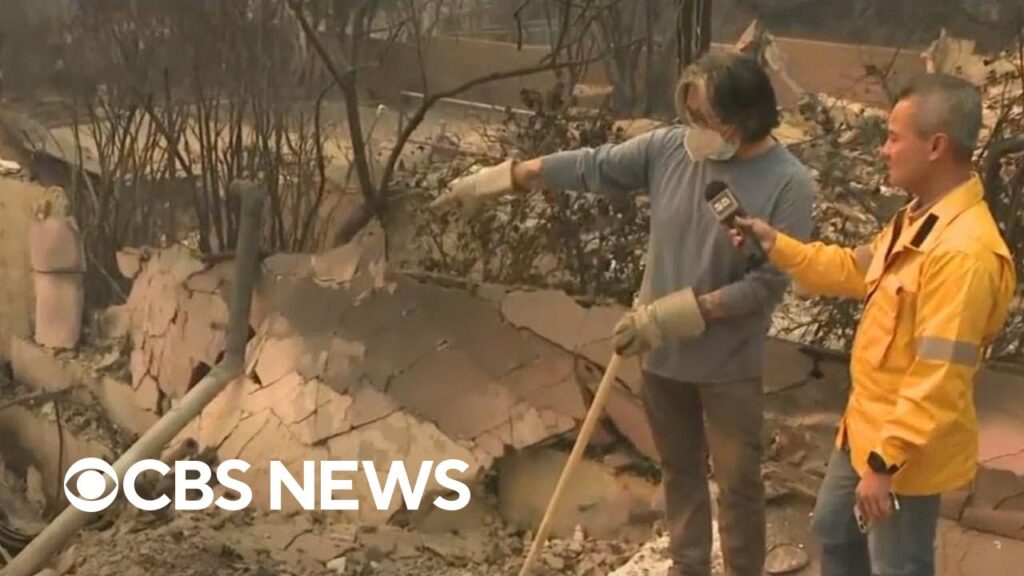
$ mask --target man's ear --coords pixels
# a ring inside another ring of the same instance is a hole
[[[930,141],[930,146],[929,159],[933,161],[938,160],[944,153],[952,153],[950,137],[944,133],[938,133],[931,136]]]

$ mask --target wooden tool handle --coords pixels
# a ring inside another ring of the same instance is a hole
[[[537,533],[533,541],[527,557],[520,571],[518,576],[527,576],[540,551],[545,543],[553,521],[562,499],[564,491],[573,472],[581,459],[593,433],[594,428],[602,413],[617,376],[621,358],[618,354],[613,354],[580,430],[569,458],[564,467],[553,494],[550,500]]]

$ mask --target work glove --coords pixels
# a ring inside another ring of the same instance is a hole
[[[464,216],[470,218],[476,214],[483,205],[499,197],[512,193],[515,189],[512,177],[513,160],[509,159],[498,165],[484,168],[471,175],[460,177],[450,182],[447,190],[431,203],[430,208],[435,209],[456,205],[460,207]]]
[[[614,328],[613,337],[615,352],[622,356],[636,356],[647,352],[658,346],[667,339],[686,339],[701,335],[706,329],[705,321],[699,308],[696,296],[691,287],[667,295],[649,304],[639,306],[625,315]]]

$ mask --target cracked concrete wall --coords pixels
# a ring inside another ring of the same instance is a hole
[[[232,383],[182,435],[216,448],[221,459],[240,458],[253,464],[252,478],[266,477],[270,460],[281,460],[296,474],[304,460],[371,460],[380,464],[402,459],[408,469],[418,470],[420,461],[456,458],[470,463],[464,479],[475,481],[510,451],[519,451],[573,431],[585,415],[593,377],[604,365],[591,366],[588,357],[607,362],[611,349],[592,334],[607,334],[619,311],[564,309],[579,320],[579,334],[549,335],[546,328],[526,329],[525,314],[541,311],[532,300],[556,298],[555,293],[509,293],[495,286],[469,291],[446,288],[388,272],[375,242],[365,240],[318,255],[278,254],[263,260],[261,281],[255,298],[245,376]],[[127,306],[132,346],[130,368],[135,398],[145,398],[145,408],[157,415],[175,404],[216,360],[223,347],[232,262],[206,266],[181,247],[160,251],[125,250],[118,258],[123,273],[135,281]],[[362,521],[385,521],[400,505],[397,496],[390,511],[379,513],[365,506],[359,512]],[[639,373],[630,371],[623,399],[631,398]],[[370,503],[369,487],[355,483],[355,497]],[[255,502],[268,502],[264,483],[255,482]],[[645,427],[634,403],[631,418]]]

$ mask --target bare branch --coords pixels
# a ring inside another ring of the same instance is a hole
[[[454,97],[477,86],[500,80],[515,78],[582,64],[587,61],[570,61],[561,63],[547,63],[505,71],[493,73],[467,81],[453,88],[430,95],[426,95],[416,112],[412,115],[399,136],[386,164],[381,183],[382,191],[386,188],[405,143],[423,120],[431,107],[441,100]],[[589,61],[595,61],[601,58],[597,56]]]
[[[421,33],[419,20],[416,16],[416,7],[415,0],[408,0],[410,15],[413,22],[412,26],[418,63],[421,80],[421,90],[424,94],[429,93],[429,87],[423,47],[423,38]]]
[[[369,171],[369,159],[363,139],[357,87],[355,82],[356,72],[349,63],[343,63],[346,72],[340,71],[323,45],[315,31],[310,25],[303,11],[300,0],[289,0],[288,4],[299,23],[307,40],[312,44],[320,59],[342,91],[353,149],[354,160],[362,192],[367,203],[371,206],[377,206],[377,193]],[[365,20],[366,12],[372,4],[363,2],[353,20],[352,43],[352,54],[357,55],[358,44],[364,40]]]
[[[337,68],[334,60],[329,54],[313,28],[309,23],[302,8],[302,0],[288,0],[288,4],[300,25],[305,36],[319,56],[321,61],[338,84],[342,86],[351,81],[350,75],[353,69],[351,64],[344,60],[344,56],[340,55],[342,69]]]
[[[342,225],[335,236],[334,244],[343,244],[348,242],[378,214],[383,211],[387,189],[404,146],[421,123],[432,106],[443,99],[454,97],[477,86],[500,80],[509,79],[583,64],[600,60],[601,55],[582,61],[578,60],[560,63],[547,63],[494,73],[468,81],[453,88],[425,96],[423,101],[405,126],[391,150],[380,181],[380,188],[377,199],[377,205],[367,203],[361,204],[351,216]]]

